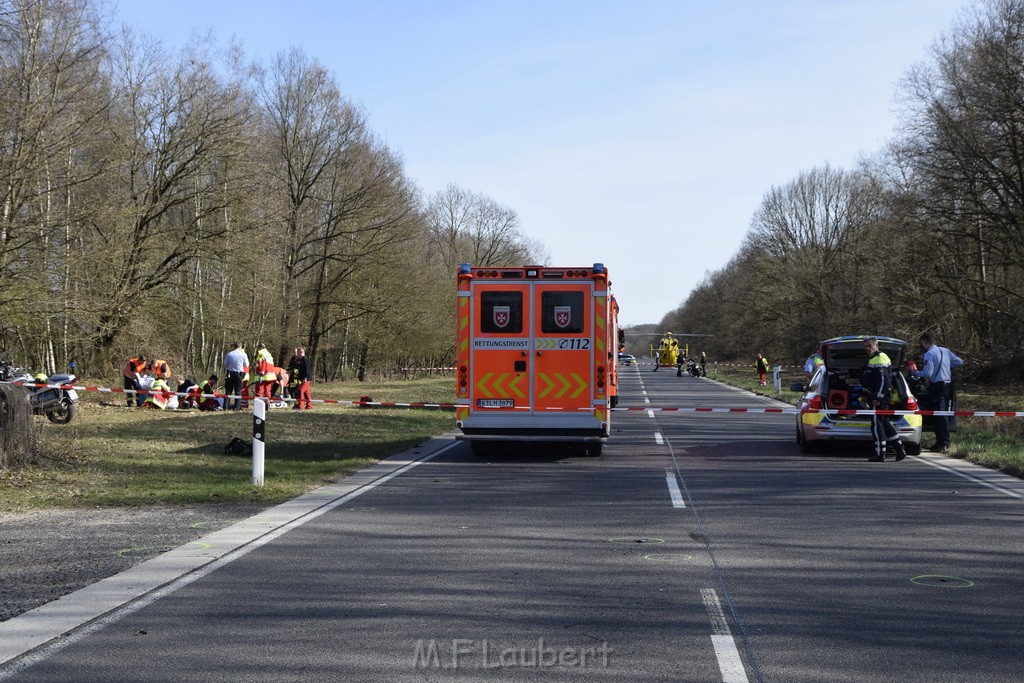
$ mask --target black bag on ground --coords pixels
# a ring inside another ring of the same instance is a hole
[[[224,454],[233,455],[251,456],[252,452],[252,442],[236,437],[235,437],[224,448]]]

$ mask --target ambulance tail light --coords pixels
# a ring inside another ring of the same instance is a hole
[[[459,369],[459,393],[466,393],[468,389],[468,366],[462,365]]]

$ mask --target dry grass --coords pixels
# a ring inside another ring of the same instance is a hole
[[[252,439],[252,413],[166,412],[124,408],[123,402],[101,406],[98,395],[90,394],[79,405],[80,410],[71,424],[59,427],[36,417],[41,454],[25,467],[0,474],[0,511],[19,511],[57,507],[196,503],[208,501],[260,501],[268,504],[283,501],[453,428],[452,411],[436,410],[379,409],[319,404],[312,411],[268,410],[265,485],[261,490],[252,487],[250,458],[223,455],[223,447],[234,437]],[[314,398],[356,399],[367,393],[375,400],[406,402],[452,402],[451,378],[370,384],[348,383],[316,387]]]

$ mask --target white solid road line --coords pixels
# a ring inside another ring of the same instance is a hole
[[[1009,496],[1024,500],[1024,494],[1019,490],[1014,490],[1011,486],[1020,487],[1020,480],[1005,474],[971,463],[956,459],[922,455],[915,458],[921,462],[989,488]],[[969,468],[975,469],[976,475],[969,474],[960,470]],[[1008,485],[1001,485],[992,481],[987,481],[981,477],[998,481]]]
[[[671,470],[666,470],[666,480],[672,502],[674,508],[686,508],[686,506],[674,472]]]
[[[716,591],[711,588],[701,589],[701,596],[711,620],[713,633],[712,642],[721,673],[723,683],[748,683],[746,672],[723,611]]]
[[[408,456],[393,456],[361,472],[265,511],[249,519],[203,537],[203,546],[190,543],[4,622],[0,623],[0,681],[7,680],[35,664],[115,622],[165,597],[296,528],[457,446],[456,441],[411,461]],[[4,665],[18,657],[17,661]]]

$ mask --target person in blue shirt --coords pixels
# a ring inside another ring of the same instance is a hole
[[[912,372],[913,376],[929,380],[928,397],[933,410],[949,411],[952,385],[951,369],[962,366],[963,360],[950,350],[935,343],[931,333],[925,332],[919,338],[924,351],[923,368]],[[951,445],[948,416],[934,416],[936,442],[933,451],[943,453],[947,452]]]

